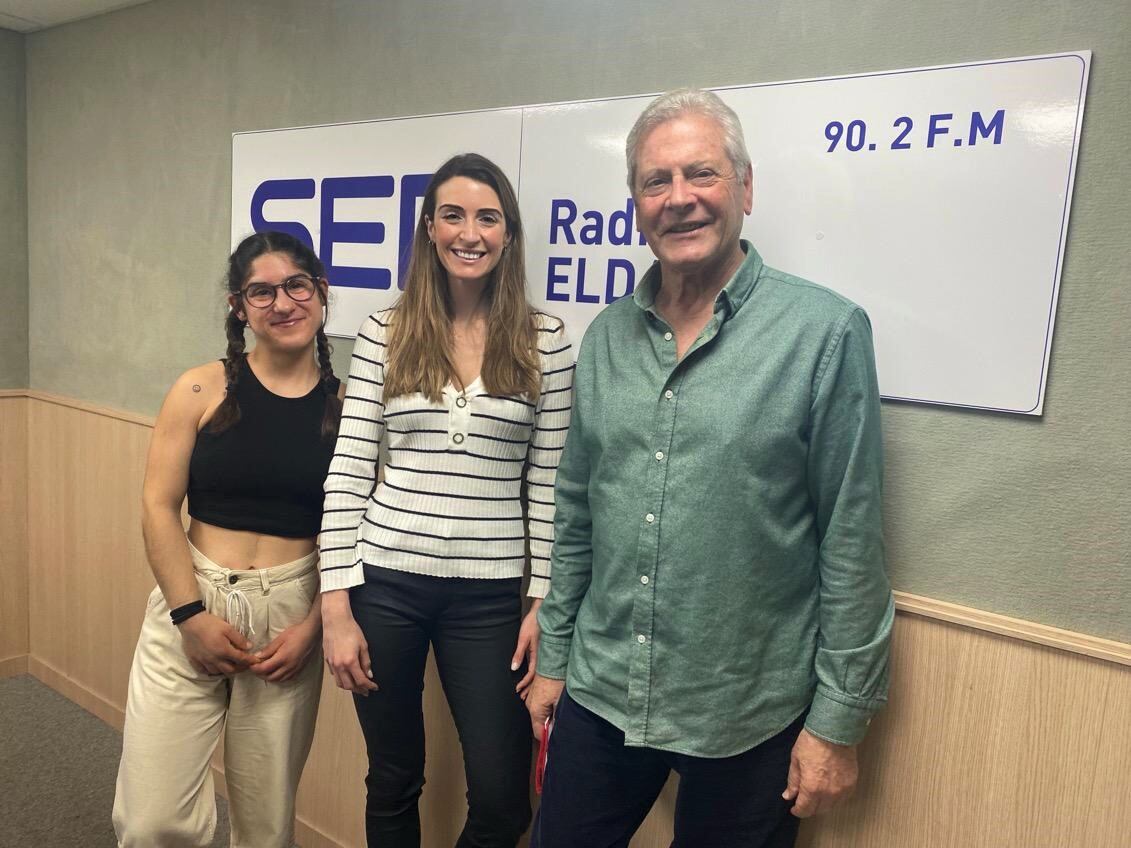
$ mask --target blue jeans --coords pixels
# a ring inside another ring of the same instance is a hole
[[[558,704],[544,779],[542,802],[533,828],[531,848],[626,848],[662,789],[672,769],[681,776],[675,811],[673,848],[792,848],[800,821],[788,812],[792,804],[780,798],[786,783],[792,747],[804,723],[804,715],[779,734],[740,755],[717,759],[690,756],[646,748],[624,746],[624,732],[570,699],[566,691]]]

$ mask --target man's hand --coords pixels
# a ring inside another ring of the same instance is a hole
[[[532,731],[535,740],[540,742],[545,720],[552,715],[564,689],[565,681],[549,678],[536,674],[527,694],[526,705],[531,717]]]
[[[308,618],[285,629],[263,649],[254,654],[259,658],[259,663],[251,667],[252,672],[267,681],[277,683],[292,679],[305,665],[318,642],[319,630],[317,622]]]
[[[321,606],[323,629],[323,649],[326,661],[339,688],[361,695],[367,695],[379,687],[373,681],[367,642],[350,609],[348,590],[335,590],[322,593]]]
[[[248,639],[226,621],[207,612],[194,615],[178,626],[181,634],[183,650],[190,663],[197,671],[214,675],[229,675],[241,672],[259,662],[258,658],[247,651],[252,646]]]
[[[782,796],[786,800],[795,801],[790,813],[799,818],[805,818],[826,811],[839,801],[850,796],[856,785],[858,774],[856,747],[833,744],[811,734],[803,728],[792,750],[786,788]]]
[[[535,599],[529,611],[524,618],[521,624],[516,647],[511,663],[511,670],[516,671],[521,665],[524,658],[527,663],[526,673],[516,686],[516,691],[522,700],[526,700],[529,693],[529,687],[534,679],[537,665],[537,653],[540,631],[537,619],[538,610],[542,603],[542,599]]]

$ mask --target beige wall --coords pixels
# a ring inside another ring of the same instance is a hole
[[[972,611],[939,607],[901,595],[899,605],[1032,637],[1054,638],[1081,650],[1105,651],[1109,662],[900,611],[896,621],[890,707],[875,722],[861,751],[862,781],[859,795],[835,815],[805,824],[799,846],[807,848],[1124,848],[1131,825],[1131,806],[1118,802],[1131,792],[1131,731],[1125,717],[1131,698],[1131,644],[1098,644],[1071,634],[1056,634]],[[150,427],[143,417],[35,398],[0,398],[0,435],[17,430],[22,415],[27,421],[23,446],[0,439],[0,457],[6,465],[24,448],[28,461],[30,657],[24,662],[35,675],[112,724],[121,726],[133,646],[151,583],[137,531],[139,486]],[[299,843],[306,848],[358,848],[362,845],[363,745],[349,698],[325,682],[316,739],[299,794]],[[453,845],[464,814],[464,785],[457,737],[432,670],[426,680],[425,714],[428,739],[428,783],[423,801],[424,848]],[[670,843],[674,785],[670,785],[632,846],[636,848],[665,848]],[[14,569],[0,560],[5,585]]]
[[[1095,51],[1044,419],[893,404],[883,410],[888,451],[887,530],[893,583],[899,589],[1122,641],[1131,641],[1131,521],[1131,359],[1123,351],[1131,315],[1131,203],[1131,159],[1125,152],[1131,129],[1131,16],[1124,1],[942,0],[741,4],[720,0],[686,3],[532,2],[345,2],[159,0],[27,37],[31,339],[32,387],[151,415],[177,372],[222,353],[220,278],[229,243],[230,137],[232,131],[645,92],[683,84],[733,84],[1090,48]]]
[[[28,386],[29,374],[28,340],[27,214],[26,147],[25,39],[21,34],[0,29],[0,389]]]

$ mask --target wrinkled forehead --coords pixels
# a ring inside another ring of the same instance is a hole
[[[668,118],[653,126],[640,138],[635,151],[635,172],[639,175],[644,168],[674,169],[707,162],[733,164],[726,149],[724,129],[714,117],[697,112],[684,112]]]

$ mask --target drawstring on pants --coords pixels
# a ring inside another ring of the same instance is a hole
[[[225,619],[238,631],[250,641],[253,641],[256,634],[253,623],[253,613],[251,603],[245,594],[238,588],[228,588],[219,579],[217,583],[225,597]],[[257,570],[263,596],[270,595],[271,585],[270,579],[265,570]],[[270,624],[268,619],[266,625],[269,633]],[[269,614],[270,607],[265,611]],[[232,582],[230,577],[228,582]]]
[[[234,589],[227,593],[226,599],[225,618],[230,624],[250,641],[255,636],[255,632],[252,620],[252,609],[249,601],[242,591]]]

